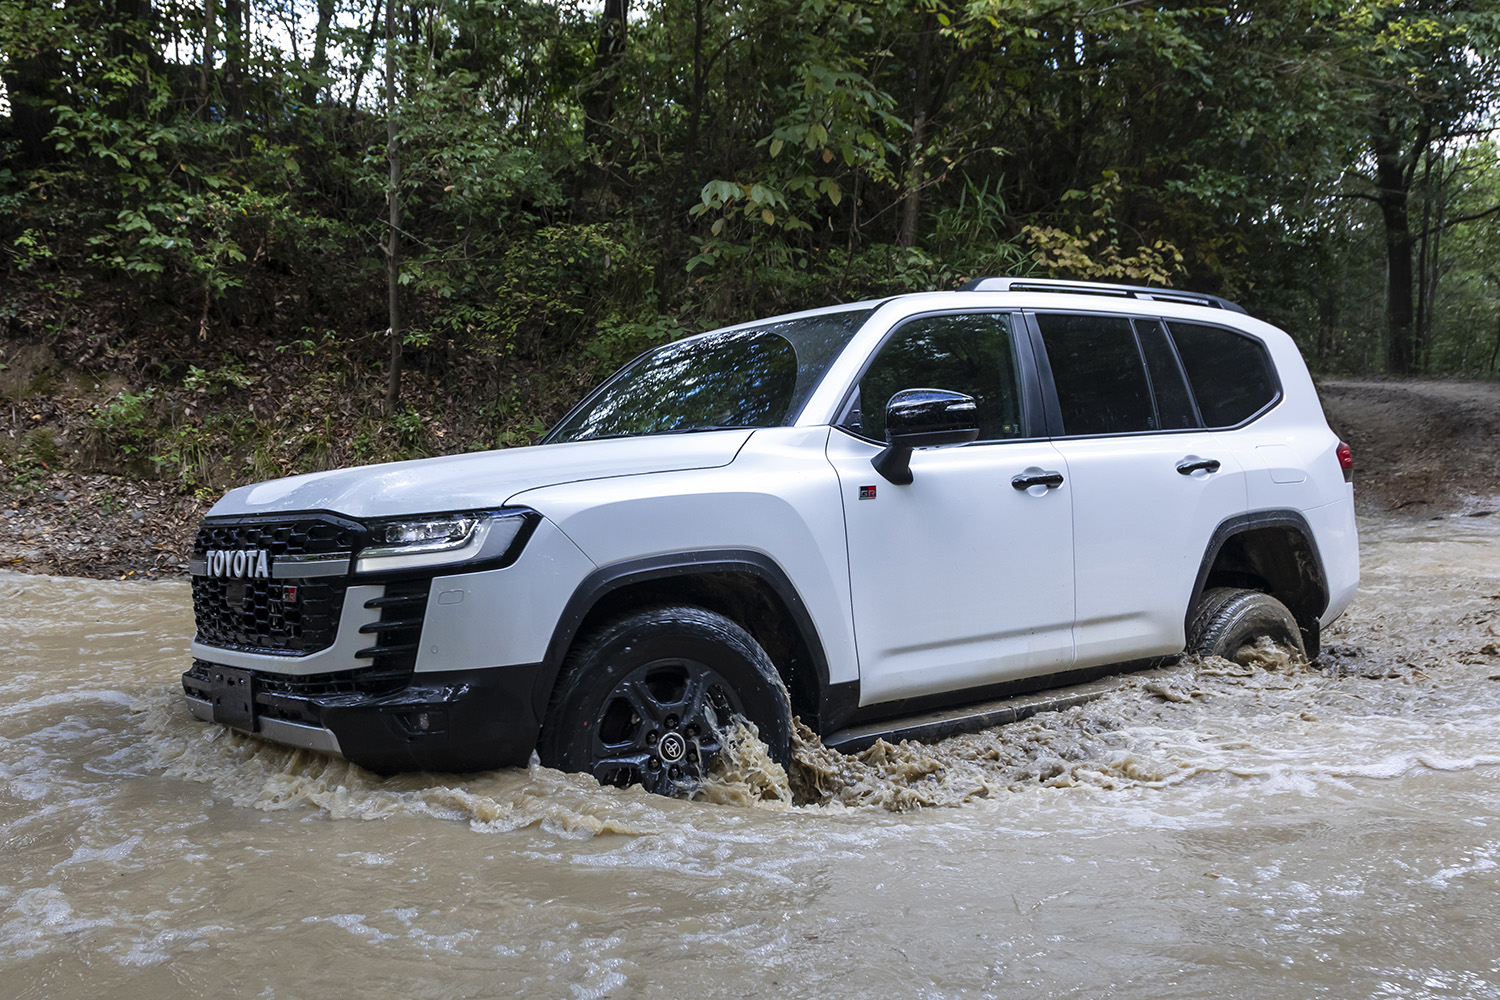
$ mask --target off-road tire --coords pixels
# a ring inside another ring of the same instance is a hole
[[[1231,588],[1212,588],[1205,592],[1195,608],[1187,629],[1187,653],[1202,656],[1218,656],[1237,662],[1241,649],[1262,637],[1268,637],[1279,646],[1305,657],[1306,652],[1301,631],[1292,613],[1278,599],[1259,591]]]
[[[639,783],[649,791],[671,795],[691,790],[710,767],[736,714],[754,723],[772,758],[785,765],[790,758],[791,710],[786,688],[769,657],[749,633],[727,617],[693,606],[663,606],[639,610],[608,623],[582,638],[569,653],[552,696],[537,748],[542,764],[564,770],[591,773],[603,783],[625,786]]]

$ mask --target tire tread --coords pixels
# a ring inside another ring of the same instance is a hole
[[[1220,587],[1207,590],[1194,608],[1187,630],[1186,653],[1200,656],[1217,655],[1229,657],[1240,647],[1260,635],[1267,635],[1301,655],[1306,655],[1303,637],[1295,619],[1284,604],[1271,595],[1255,590]]]

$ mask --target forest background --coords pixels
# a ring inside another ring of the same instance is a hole
[[[1003,274],[1091,278],[1219,292],[1293,333],[1316,372],[1496,377],[1500,356],[1500,150],[1493,139],[1500,86],[1500,4],[1490,0],[1288,0],[1219,4],[1044,0],[741,0],[0,0],[0,404],[0,474],[10,491],[43,490],[59,470],[149,478],[200,501],[235,483],[344,464],[528,443],[613,367],[649,345],[710,327],[835,302],[958,285],[970,277]]]

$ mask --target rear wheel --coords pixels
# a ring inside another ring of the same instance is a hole
[[[1278,599],[1259,591],[1231,588],[1214,588],[1206,591],[1196,607],[1188,626],[1187,652],[1201,656],[1214,655],[1239,662],[1243,649],[1264,636],[1281,647],[1305,657],[1306,653],[1300,628],[1291,612]]]
[[[669,606],[634,613],[609,624],[580,641],[569,654],[551,702],[538,747],[543,764],[565,770],[591,773],[602,783],[623,787],[638,783],[650,792],[671,795],[694,788],[723,749],[725,732],[737,716],[754,722],[773,759],[786,764],[790,750],[791,712],[786,689],[768,656],[743,628],[723,616],[694,606]]]

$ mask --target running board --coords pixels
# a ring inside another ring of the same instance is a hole
[[[960,707],[882,721],[840,730],[822,737],[823,744],[844,754],[853,754],[869,748],[880,738],[892,743],[906,740],[923,743],[934,742],[952,736],[1024,720],[1041,712],[1058,711],[1088,703],[1119,687],[1120,677],[1108,677],[1077,685],[971,704]]]

